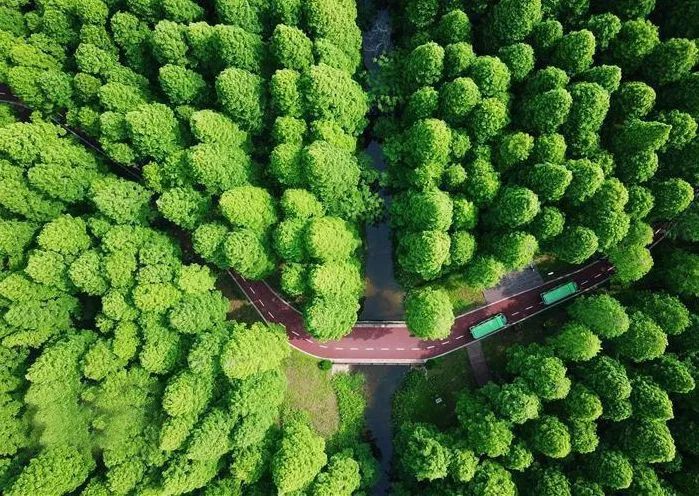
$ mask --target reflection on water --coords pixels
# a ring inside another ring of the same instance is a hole
[[[393,396],[410,367],[404,366],[362,365],[352,367],[352,371],[363,373],[366,379],[365,385],[368,401],[367,408],[365,414],[368,429],[370,430],[373,443],[379,452],[379,461],[382,469],[380,477],[372,492],[374,496],[381,496],[386,495],[390,485],[389,477],[393,454],[391,410]]]
[[[403,300],[404,292],[395,279],[392,251],[393,251],[390,227],[387,221],[376,225],[366,227],[366,259],[365,298],[360,320],[404,320]],[[383,170],[385,166],[380,145],[373,140],[367,148],[367,152],[372,158],[376,168]],[[382,194],[388,208],[391,199],[383,191]]]
[[[387,221],[375,226],[366,226],[366,265],[365,296],[364,304],[360,316],[360,320],[404,320],[403,297],[404,293],[395,279],[392,255],[392,245],[391,232]],[[391,19],[387,9],[379,9],[372,21],[370,29],[363,32],[363,47],[364,63],[369,72],[377,69],[374,59],[389,48],[391,43]],[[374,167],[380,170],[386,169],[380,145],[373,140],[367,148],[367,152],[373,161]],[[381,192],[388,208],[390,200],[386,192]]]

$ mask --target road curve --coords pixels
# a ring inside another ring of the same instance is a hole
[[[301,313],[283,298],[264,281],[250,281],[228,270],[230,276],[265,321],[285,326],[291,346],[305,353],[321,359],[327,359],[339,363],[418,363],[450,353],[475,341],[469,331],[470,327],[498,313],[504,313],[509,324],[499,332],[511,332],[512,326],[544,311],[550,307],[567,301],[608,281],[615,269],[607,258],[601,258],[575,268],[570,272],[533,288],[462,314],[456,318],[450,334],[447,338],[435,341],[420,340],[409,333],[405,322],[358,322],[350,333],[340,340],[321,342],[316,340],[306,332]],[[543,305],[540,293],[573,280],[580,288],[579,292],[553,305]],[[670,228],[670,223],[657,227],[652,247],[664,238]]]
[[[540,293],[569,281],[577,282],[581,294],[607,281],[615,269],[606,259],[599,259],[575,270],[574,272],[545,283],[540,286],[478,308],[458,316],[448,337],[437,341],[425,341],[410,335],[405,322],[357,322],[350,334],[339,340],[323,342],[317,341],[305,331],[303,318],[299,311],[281,297],[265,281],[250,281],[229,270],[229,274],[265,321],[284,325],[291,345],[298,350],[315,357],[342,363],[417,363],[449,353],[474,341],[469,331],[470,327],[493,315],[504,312],[509,323],[502,332],[514,325],[549,308],[541,302]]]

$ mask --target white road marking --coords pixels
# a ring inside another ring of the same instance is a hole
[[[367,351],[372,351],[375,349],[372,347],[368,347],[364,349]]]
[[[609,272],[610,272],[615,269],[614,268],[614,267],[610,267],[606,270]]]
[[[447,340],[443,342],[441,342],[441,345],[445,345],[449,343],[450,341],[451,340]]]
[[[422,349],[418,348],[411,348],[411,350],[415,351],[419,351]]]
[[[358,351],[359,349],[360,348],[352,347],[349,349],[353,351]]]
[[[402,348],[396,348],[397,351],[403,351],[406,349]]]
[[[513,316],[517,315],[521,312],[518,311],[517,312],[513,312],[512,315]]]
[[[254,295],[256,295],[256,293],[252,286],[250,286],[249,289],[252,293]]]
[[[457,340],[462,339],[466,336],[465,335],[461,335],[461,336],[456,337]]]
[[[320,345],[318,346],[325,349],[329,348],[325,345]]]
[[[313,342],[311,339],[305,338],[305,342],[306,341],[310,343],[314,343]]]
[[[599,273],[593,276],[594,278],[598,278],[602,276],[602,273]]]
[[[273,314],[269,311],[267,311],[267,312],[270,317],[270,318],[274,319],[275,318]]]
[[[335,350],[344,350],[344,347],[334,347]]]
[[[299,333],[295,331],[292,330],[291,332],[296,336],[299,336]]]
[[[428,346],[427,349],[431,349],[435,348],[435,345],[431,345],[433,346]]]
[[[258,300],[262,307],[265,307],[265,305],[263,301],[262,300]]]
[[[589,283],[589,280],[586,280],[582,282],[581,285],[585,285],[585,284]]]
[[[388,351],[391,349],[389,348],[380,348],[381,351]]]
[[[533,306],[529,306],[525,308],[525,310],[529,310],[533,308],[535,306],[531,305]]]

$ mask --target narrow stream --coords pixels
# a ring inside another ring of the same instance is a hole
[[[404,320],[403,296],[404,292],[395,279],[393,257],[392,237],[388,219],[376,225],[366,227],[366,265],[365,298],[359,320]],[[410,367],[404,366],[370,365],[352,366],[352,371],[364,374],[366,381],[366,391],[368,399],[368,405],[365,413],[367,425],[379,454],[381,470],[380,478],[373,490],[373,496],[383,496],[389,493],[393,451],[393,437],[391,417],[393,395],[400,385]],[[380,9],[376,13],[369,29],[363,32],[363,55],[365,67],[371,72],[377,69],[374,59],[384,52],[390,47],[391,21],[388,9]],[[371,141],[366,150],[377,169],[384,170],[386,166],[381,147],[376,141]],[[390,205],[390,195],[382,190],[381,195],[386,204],[387,209]]]
[[[380,453],[381,475],[373,490],[373,496],[383,496],[387,494],[390,487],[390,474],[393,452],[393,437],[391,415],[393,395],[400,385],[409,369],[409,366],[393,365],[358,365],[352,367],[352,371],[364,374],[366,381],[366,388],[368,403],[365,415],[368,428],[371,432],[374,442]]]
[[[374,226],[367,226],[365,231],[366,239],[366,265],[365,298],[359,320],[404,320],[403,296],[404,292],[395,279],[393,259],[393,253],[391,231],[387,220]],[[369,30],[365,31],[363,35],[363,56],[365,66],[370,72],[376,70],[377,64],[373,60],[390,47],[390,35],[391,29],[390,16],[387,9],[382,9],[377,11]],[[386,166],[380,145],[375,141],[371,141],[366,150],[377,169],[384,170]],[[384,199],[388,208],[390,201],[390,196],[383,190],[381,194]]]

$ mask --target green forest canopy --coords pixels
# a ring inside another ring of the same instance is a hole
[[[0,487],[7,495],[224,494],[358,495],[368,493],[376,478],[375,462],[358,425],[326,444],[302,413],[282,410],[286,383],[281,367],[289,351],[281,326],[225,320],[230,303],[214,287],[217,271],[229,268],[252,280],[278,275],[282,291],[302,308],[308,331],[319,340],[339,339],[353,328],[363,292],[363,226],[389,214],[399,278],[406,290],[406,319],[413,334],[433,340],[448,335],[455,315],[444,286],[447,280],[483,290],[544,252],[573,265],[603,253],[615,264],[618,293],[581,298],[569,308],[571,320],[545,342],[508,350],[508,381],[462,393],[455,412],[460,424],[447,432],[416,418],[398,420],[398,494],[512,494],[518,490],[539,494],[693,494],[697,492],[696,371],[699,223],[693,188],[699,183],[697,1],[510,0],[488,1],[395,0],[392,5],[395,47],[369,75],[362,68],[362,31],[373,13],[351,0],[195,1],[12,0],[0,2],[0,83],[31,109],[18,117],[5,105],[0,112]],[[650,255],[654,225],[679,216],[671,244]],[[362,149],[368,136],[380,139],[389,166],[386,175],[376,171]],[[61,121],[99,145],[105,156],[78,144],[51,120]],[[384,213],[379,187],[393,195],[391,210]],[[124,169],[141,178],[126,180]]]

